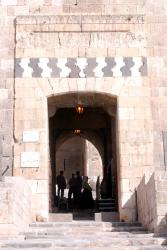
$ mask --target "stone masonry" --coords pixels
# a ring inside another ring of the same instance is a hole
[[[31,187],[32,195],[32,216],[34,220],[39,215],[47,220],[49,211],[49,194],[50,173],[48,127],[48,100],[59,95],[74,93],[91,93],[94,97],[96,92],[102,96],[103,102],[107,95],[112,100],[116,98],[117,121],[118,193],[120,220],[131,221],[136,220],[136,206],[135,189],[137,189],[141,202],[143,198],[142,193],[145,185],[142,180],[146,172],[151,175],[157,171],[166,171],[167,161],[167,117],[166,112],[167,106],[166,95],[167,79],[166,75],[167,69],[167,36],[166,32],[167,26],[167,5],[165,0],[156,1],[152,0],[101,0],[97,1],[91,0],[80,0],[76,1],[70,0],[0,0],[0,129],[0,163],[1,179],[5,176],[21,176],[25,178]],[[147,205],[140,205],[139,218],[142,220]],[[165,204],[165,196],[159,194],[159,200]],[[164,218],[166,211],[166,205],[162,213]],[[154,179],[153,186],[160,179]],[[143,189],[137,187],[143,184]]]

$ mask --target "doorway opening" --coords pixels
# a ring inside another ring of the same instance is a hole
[[[98,176],[101,181],[102,181],[103,177],[103,168],[102,159],[98,151],[95,146],[91,142],[80,136],[75,135],[63,143],[57,148],[56,153],[56,174],[58,174],[63,170],[67,185],[64,196],[66,199],[68,198],[69,186],[68,184],[72,174],[76,174],[76,171],[79,171],[81,174],[81,176],[88,176],[90,185],[91,185],[93,198],[96,199],[96,184]],[[57,184],[56,186],[56,190],[58,190]]]
[[[68,203],[68,185],[63,198],[65,200],[62,206],[60,206],[56,183],[57,175],[63,170],[67,185],[73,172],[75,175],[78,170],[84,181],[84,176],[88,176],[88,182],[91,187],[94,204],[93,209],[100,211],[118,211],[118,198],[117,175],[117,162],[116,139],[116,98],[100,94],[80,93],[73,93],[49,98],[48,101],[48,107],[50,116],[49,121],[50,154],[50,163],[51,167],[50,178],[50,210],[60,212],[71,211],[71,209],[81,209],[82,198],[79,205],[78,204],[71,207]],[[78,104],[82,106],[83,110],[82,114],[78,113],[76,109]]]

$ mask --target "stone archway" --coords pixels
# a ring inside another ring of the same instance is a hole
[[[92,194],[95,201],[97,197],[96,187],[97,177],[101,181],[103,177],[103,170],[102,157],[99,152],[96,146],[96,144],[94,144],[90,141],[79,135],[74,135],[69,138],[68,137],[63,140],[61,144],[59,139],[56,141],[55,160],[56,161],[55,166],[56,167],[55,171],[58,175],[62,169],[63,170],[67,185],[64,196],[67,200],[68,196],[68,192],[69,188],[68,184],[70,177],[71,179],[72,174],[76,174],[76,170],[80,172],[81,176],[88,176],[89,178],[89,183],[92,189]],[[56,190],[57,192],[57,188],[56,186]]]
[[[113,195],[118,201],[117,174],[116,134],[116,98],[107,98],[107,96],[95,93],[96,98],[89,98],[94,95],[91,93],[77,93],[79,92],[70,94],[60,95],[56,97],[50,97],[48,100],[48,104],[49,112],[52,116],[49,121],[50,141],[51,162],[52,176],[52,193],[51,197],[53,197],[54,192],[55,180],[55,150],[55,145],[59,146],[62,142],[74,135],[74,129],[80,128],[82,137],[89,140],[96,146],[99,151],[103,161],[103,174],[107,180],[112,171],[113,179],[115,181],[114,188],[114,194],[111,192],[112,184],[110,184],[108,195],[109,198]],[[85,114],[78,116],[75,109],[77,103],[83,104]],[[113,181],[111,179],[108,183]]]

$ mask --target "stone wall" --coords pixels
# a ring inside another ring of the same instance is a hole
[[[161,172],[156,173],[155,178],[156,191],[157,209],[157,224],[155,230],[156,234],[157,233],[167,234],[167,172],[165,171]]]
[[[156,193],[155,180],[155,176],[154,174],[150,175],[148,174],[147,178],[144,176],[138,188],[137,189],[137,205],[139,220],[143,225],[144,226],[148,228],[149,230],[154,231],[157,221],[157,216]]]
[[[49,177],[48,170],[49,160],[47,135],[48,129],[47,100],[50,96],[75,91],[91,91],[118,96],[118,132],[117,137],[119,144],[118,180],[119,186],[120,211],[128,215],[129,220],[136,218],[128,211],[135,211],[134,190],[140,182],[145,172],[156,169],[164,170],[166,166],[164,154],[164,144],[162,132],[166,131],[167,123],[166,111],[167,107],[166,96],[166,72],[167,36],[164,31],[167,27],[166,11],[167,7],[165,0],[156,1],[152,0],[145,1],[137,0],[130,0],[126,2],[122,0],[101,0],[97,2],[93,1],[84,1],[39,0],[35,1],[29,0],[0,0],[0,53],[1,57],[0,62],[0,149],[0,160],[1,172],[8,168],[7,174],[24,175],[34,182],[34,200],[38,199],[41,209],[46,212],[48,208],[47,202],[48,198],[47,183]],[[14,81],[14,57],[23,58],[39,58],[43,57],[50,58],[92,58],[101,57],[105,58],[130,57],[147,57],[148,67],[148,75],[141,77],[127,77],[123,76],[102,78],[96,77],[80,79],[69,78],[59,79],[42,78],[38,79],[20,78]],[[40,152],[40,169],[20,169],[20,158],[21,152],[31,151]],[[40,140],[35,143],[22,143],[24,130],[38,130]],[[46,190],[40,194],[35,192],[38,181],[45,182]],[[14,166],[12,174],[12,162],[14,156]],[[61,18],[61,14],[67,14],[67,16]],[[53,16],[59,16],[47,18],[46,15]],[[73,13],[78,15],[68,16]],[[17,32],[16,29],[16,17],[17,19]],[[26,17],[17,18],[21,15]],[[13,150],[13,143],[16,148]],[[42,199],[44,204],[40,204]]]
[[[20,232],[25,230],[25,229],[29,224],[32,220],[31,197],[31,192],[29,186],[23,178],[19,177],[6,177],[4,182],[0,182],[0,235],[3,236],[14,235],[19,233]]]
[[[48,140],[47,136],[48,132],[47,99],[51,96],[57,96],[65,93],[78,92],[97,93],[101,93],[103,99],[101,100],[102,104],[107,97],[110,96],[109,108],[112,102],[112,96],[118,96],[118,105],[117,109],[119,122],[118,130],[119,142],[119,167],[120,173],[119,177],[120,192],[119,196],[121,213],[128,213],[127,220],[135,219],[132,212],[135,208],[135,203],[133,199],[130,205],[124,207],[124,203],[133,195],[134,189],[138,182],[138,178],[141,178],[145,167],[152,168],[152,123],[149,123],[150,117],[150,104],[149,100],[150,92],[148,78],[142,74],[147,75],[146,71],[139,71],[143,64],[146,69],[146,62],[141,59],[147,56],[147,52],[144,48],[146,41],[146,36],[144,30],[146,20],[143,15],[135,16],[129,19],[129,16],[77,16],[71,15],[69,20],[69,16],[54,16],[49,18],[45,16],[18,17],[16,21],[17,40],[16,53],[17,63],[15,85],[15,127],[14,132],[16,139],[14,153],[14,175],[20,175],[27,176],[34,181],[38,179],[47,181],[49,177],[47,173],[48,165]],[[38,169],[20,169],[20,156],[23,151],[36,151],[40,156]],[[35,129],[41,132],[39,139],[36,143],[27,143],[22,140],[22,134],[27,130],[32,131]],[[43,189],[43,193],[37,194],[34,193],[34,198],[41,196],[40,201],[46,201],[48,197],[48,192]],[[52,70],[49,66],[53,64],[61,71],[61,75],[52,76]],[[108,72],[107,61],[114,66],[114,73]],[[74,61],[82,68],[82,75],[78,74]],[[89,62],[91,70],[87,69],[87,76],[86,78],[85,67]],[[41,203],[35,203],[40,212]],[[107,75],[104,77],[103,67],[106,67],[105,71]],[[73,77],[68,74],[73,70]],[[68,61],[68,67],[64,66]],[[125,70],[121,69],[125,64]],[[50,61],[50,57],[55,60]],[[129,69],[134,66],[134,70]],[[124,71],[127,77],[124,77]],[[47,212],[47,204],[45,208]]]
[[[59,147],[56,153],[56,171],[57,175],[59,174],[60,170],[65,170],[64,174],[68,182],[71,177],[72,173],[76,174],[76,171],[80,171],[81,175],[84,175],[85,154],[85,140],[82,138],[76,136],[68,140]]]
[[[162,140],[161,135],[161,131],[166,129],[166,117],[163,124],[159,124],[158,120],[166,107],[165,102],[162,97],[166,97],[165,90],[165,83],[166,81],[165,74],[161,74],[166,68],[166,42],[164,30],[166,30],[166,19],[164,15],[166,12],[167,6],[164,0],[156,2],[152,0],[146,1],[133,0],[126,2],[122,0],[101,0],[96,2],[93,0],[89,1],[73,0],[39,0],[35,1],[29,0],[0,0],[0,33],[1,37],[0,46],[1,47],[0,52],[1,57],[0,64],[0,71],[1,75],[0,84],[0,135],[0,158],[1,172],[4,172],[7,168],[6,175],[12,175],[12,152],[13,132],[13,97],[14,75],[15,34],[15,18],[20,15],[50,15],[78,13],[87,14],[93,13],[99,14],[122,15],[126,14],[130,15],[141,14],[147,14],[148,18],[148,24],[146,27],[147,31],[148,43],[146,47],[150,56],[150,69],[152,92],[153,99],[152,108],[154,115],[155,124],[157,128],[156,138],[154,139],[159,142],[154,145],[158,147],[158,154],[156,149],[155,152],[155,160],[159,166],[163,164]],[[118,47],[119,55],[123,51]],[[160,42],[159,37],[163,37]],[[130,50],[126,54],[131,54]],[[159,96],[161,96],[161,101],[160,102]],[[50,53],[50,48],[47,54]],[[124,25],[122,22],[122,29]]]
[[[103,167],[102,158],[98,151],[92,143],[86,140],[86,164],[87,174],[86,174],[89,178],[89,182],[94,192],[96,189],[96,184],[97,178],[99,175],[100,179],[100,183],[103,177]]]
[[[137,204],[139,220],[147,229],[156,233],[161,233],[166,234],[167,232],[167,199],[166,201],[167,195],[167,173],[165,172],[154,172],[152,175],[150,174],[145,175],[137,189]]]

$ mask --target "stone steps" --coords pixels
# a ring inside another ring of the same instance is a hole
[[[55,227],[65,226],[67,228],[68,226],[72,227],[76,227],[89,226],[89,227],[94,226],[98,227],[101,226],[105,227],[110,226],[117,227],[122,226],[126,227],[127,226],[137,226],[141,227],[141,223],[137,222],[106,222],[84,221],[75,221],[71,222],[44,222],[32,223],[31,222],[30,227]]]
[[[118,222],[105,222],[83,221],[75,221],[71,222],[48,222],[34,223],[30,224],[29,230],[21,234],[24,239],[20,238],[13,240],[1,240],[0,249],[15,250],[19,249],[30,250],[40,250],[44,249],[49,250],[80,250],[84,249],[91,250],[157,250],[167,250],[167,245],[165,246],[167,238],[163,237],[154,237],[154,235],[149,233],[142,227],[140,223],[136,222],[132,223]]]
[[[63,239],[61,238],[56,240],[54,239],[50,239],[52,240],[47,239],[33,240],[19,241],[7,242],[2,246],[7,249],[11,247],[18,249],[27,248],[35,248],[63,247],[67,249],[69,248],[67,247],[79,247],[83,248],[92,247],[101,247],[103,248],[117,246],[121,247],[122,245],[127,246],[139,246],[137,247],[150,245],[152,246],[156,246],[160,244],[157,240],[147,239],[134,240],[130,239],[125,239],[121,240],[120,238],[114,239],[111,240],[110,238],[106,239],[101,239],[97,240],[97,238],[92,239],[79,239],[67,238]]]
[[[50,250],[104,250],[102,249],[109,250],[167,250],[167,247],[165,246],[154,245],[144,246],[114,246],[112,245],[103,247],[98,247],[88,246],[84,247],[78,246],[79,247],[73,246],[63,247],[55,246],[57,247],[52,246],[52,247],[46,245],[32,246],[34,247],[28,246],[21,246],[23,245],[19,246],[21,247],[15,246],[0,247],[1,250],[3,249],[6,250],[14,250],[18,249],[31,250],[43,250],[41,249]]]
[[[105,245],[105,248],[101,247],[75,247],[77,246],[69,247],[51,247],[43,246],[42,248],[40,247],[26,247],[22,248],[22,245],[20,248],[14,247],[9,247],[9,246],[6,248],[2,247],[2,248],[0,247],[1,250],[14,250],[18,249],[31,250],[43,250],[41,249],[50,250],[167,250],[167,247],[165,246],[152,245],[148,246],[112,246],[106,247]]]
[[[131,232],[133,233],[127,232],[93,232],[93,235],[96,237],[104,237],[102,236],[117,238],[115,237],[128,238],[147,238],[154,237],[154,234],[151,234],[147,233],[143,234],[140,232]],[[51,236],[58,237],[62,237],[67,236],[67,232],[63,232],[45,231],[39,231],[41,232],[35,231],[37,232],[27,232],[23,234],[24,238],[31,237],[46,237],[44,236],[53,237]],[[73,236],[77,237],[84,236],[90,236],[90,232],[89,231],[85,232],[77,231],[79,232],[68,232],[68,236]],[[23,237],[22,238],[23,240]]]

